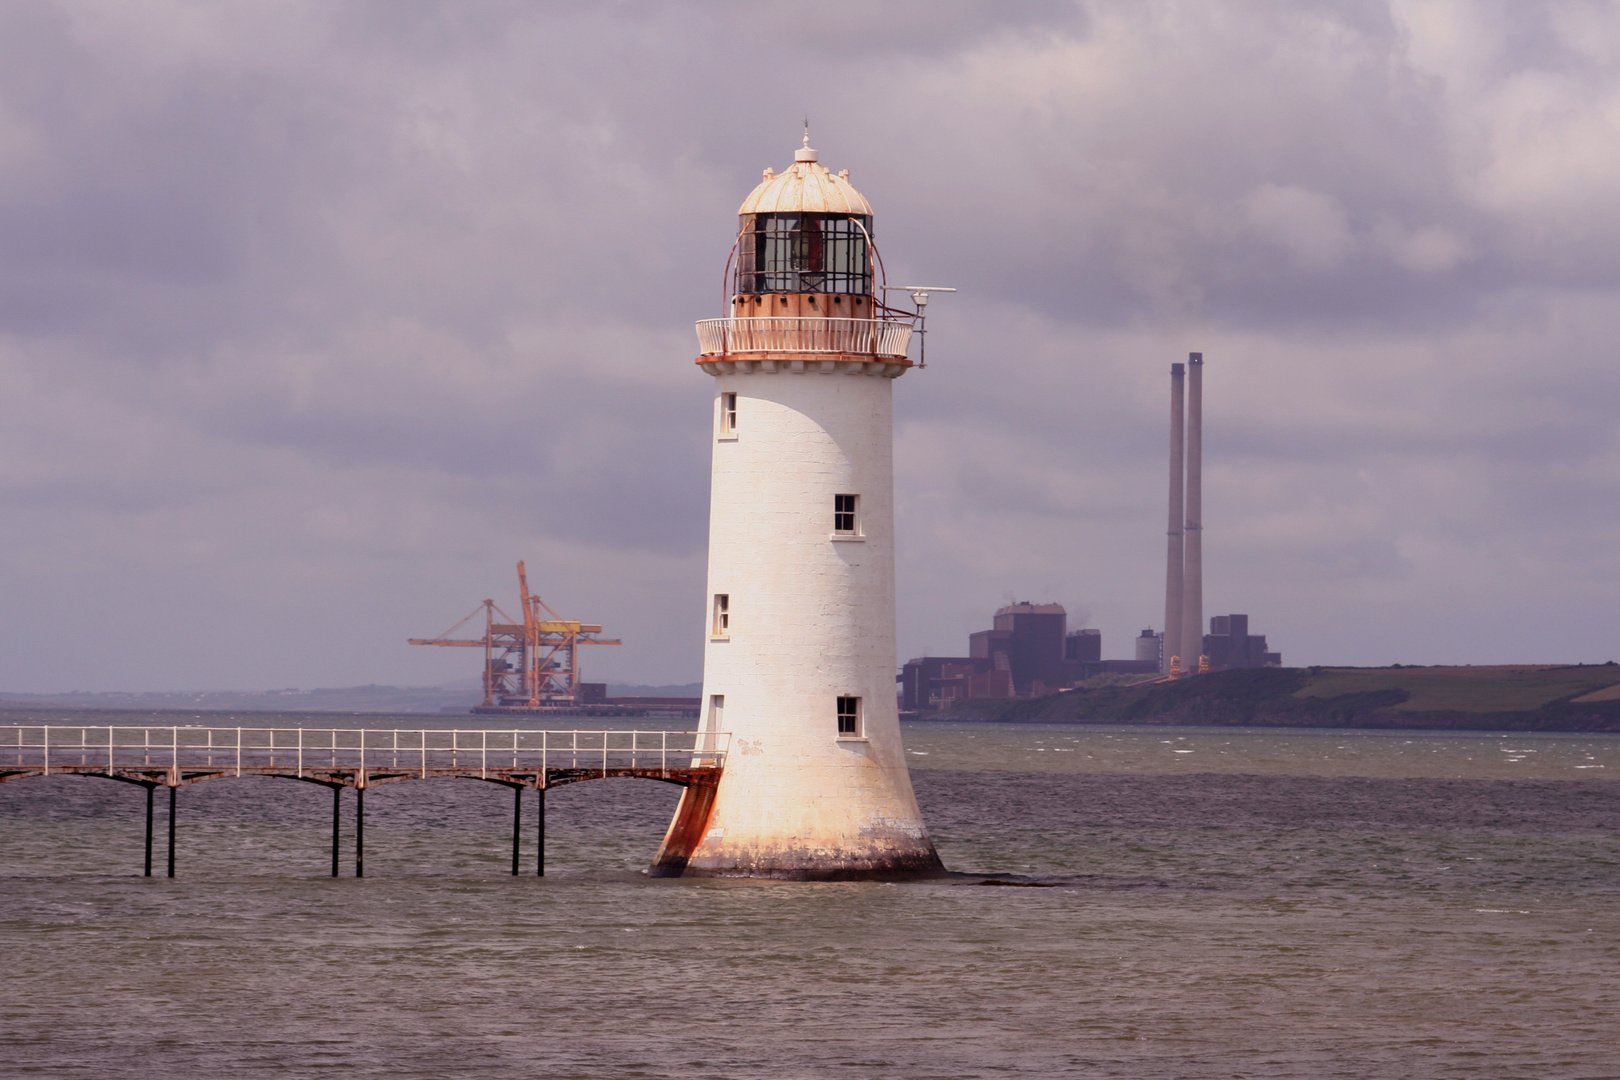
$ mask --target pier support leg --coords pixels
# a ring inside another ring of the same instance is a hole
[[[144,877],[152,877],[152,859],[155,785],[149,783],[144,785],[146,790],[145,848],[144,867]]]
[[[514,784],[514,812],[512,837],[511,870],[512,876],[519,876],[521,814],[522,810],[522,787]]]
[[[545,870],[546,789],[543,785],[537,789],[537,876],[544,876]]]
[[[331,876],[335,878],[339,876],[340,820],[340,807],[342,787],[334,784],[332,788],[334,797],[332,812],[331,851]]]
[[[176,798],[178,785],[170,785],[169,792],[168,838],[167,863],[167,876],[172,879],[175,875],[176,825]]]
[[[363,878],[363,841],[364,819],[364,798],[365,788],[356,788],[356,831],[355,878]]]

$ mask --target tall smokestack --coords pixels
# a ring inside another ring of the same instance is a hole
[[[1180,643],[1183,650],[1182,669],[1184,673],[1196,673],[1203,642],[1201,520],[1201,390],[1203,361],[1201,353],[1191,353],[1189,359],[1186,437],[1186,504],[1184,530],[1184,564],[1183,575],[1184,597],[1181,606],[1181,626]]]
[[[1183,541],[1184,507],[1183,476],[1184,442],[1184,365],[1175,362],[1171,367],[1171,415],[1169,499],[1164,635],[1160,672],[1169,674],[1172,657],[1181,655],[1180,645],[1183,622],[1182,611],[1184,599],[1184,554]]]

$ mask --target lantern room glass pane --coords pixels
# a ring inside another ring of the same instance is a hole
[[[813,293],[871,295],[872,287],[869,252],[870,216],[806,214],[757,214],[744,219],[737,263],[736,294],[749,295],[772,293]]]

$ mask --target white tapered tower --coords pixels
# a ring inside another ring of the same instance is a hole
[[[887,307],[875,279],[871,207],[843,173],[822,167],[807,137],[790,168],[778,176],[770,168],[740,208],[740,230],[728,278],[728,317],[699,322],[700,368],[714,378],[708,592],[705,610],[704,726],[732,736],[717,788],[687,788],[652,870],[655,875],[748,876],[812,880],[936,876],[944,872],[918,811],[900,740],[895,689],[892,387],[907,369],[913,316]]]

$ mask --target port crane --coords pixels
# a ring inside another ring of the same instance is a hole
[[[483,707],[497,706],[539,708],[572,706],[582,703],[578,647],[588,645],[619,645],[621,640],[599,638],[603,626],[563,618],[529,590],[524,561],[517,562],[522,620],[514,620],[489,598],[466,617],[436,638],[409,639],[410,644],[484,649]],[[456,638],[456,634],[483,612],[486,632],[481,638]]]

